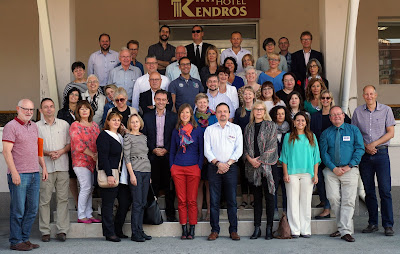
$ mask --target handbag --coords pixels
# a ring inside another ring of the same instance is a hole
[[[290,226],[288,222],[287,216],[285,212],[283,212],[279,224],[277,231],[274,232],[273,235],[274,238],[283,239],[291,239],[291,231]]]
[[[119,178],[121,170],[120,169],[121,165],[122,157],[123,152],[121,152],[121,156],[119,164],[118,169],[112,169],[112,176],[114,177],[115,181],[116,182],[112,185],[109,185],[108,182],[107,176],[105,172],[105,170],[99,169],[98,164],[98,160],[96,161],[97,175],[97,180],[99,187],[104,188],[114,188],[118,186],[119,184]]]
[[[163,219],[161,213],[158,202],[157,203],[157,198],[155,194],[151,184],[150,185],[150,186],[154,199],[147,202],[146,207],[145,205],[143,220],[143,224],[155,225],[159,225],[163,223]]]

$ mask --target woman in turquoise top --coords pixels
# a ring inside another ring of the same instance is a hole
[[[260,84],[262,84],[267,81],[273,82],[274,87],[276,93],[284,88],[283,83],[283,75],[287,72],[279,70],[278,66],[280,62],[280,58],[279,54],[274,53],[270,53],[268,57],[268,60],[270,68],[265,72],[260,74],[258,82]]]
[[[282,164],[285,184],[287,195],[287,210],[288,220],[291,230],[292,237],[295,238],[301,236],[308,239],[311,235],[311,202],[313,189],[313,185],[318,183],[318,166],[321,161],[318,145],[315,135],[310,131],[310,121],[308,116],[303,112],[298,112],[295,116],[293,121],[294,125],[293,131],[289,135],[285,135],[283,146],[279,160]]]
[[[317,112],[321,110],[320,105],[320,97],[321,91],[323,91],[327,89],[324,83],[321,79],[316,78],[312,78],[309,82],[306,89],[306,100],[304,103],[304,109],[312,115],[312,114]]]

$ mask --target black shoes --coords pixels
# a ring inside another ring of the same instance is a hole
[[[187,239],[188,234],[187,225],[185,224],[186,225],[182,225],[182,232],[181,239],[183,240]]]
[[[123,234],[124,233],[119,233],[121,234],[116,234],[119,238],[123,239],[130,238],[128,236]]]
[[[177,218],[174,216],[167,216],[167,221],[170,222],[178,222]]]
[[[266,234],[265,239],[267,240],[271,240],[273,237],[272,230],[272,226],[267,226],[266,230]]]
[[[393,236],[394,234],[393,228],[391,227],[387,227],[383,228],[385,229],[385,235],[388,236]]]
[[[144,231],[141,231],[142,237],[146,240],[151,240],[152,238],[152,237],[147,235],[147,234],[144,233]]]
[[[372,225],[370,224],[366,227],[368,228],[363,229],[362,232],[363,233],[371,233],[379,230],[378,226],[376,225]]]
[[[106,235],[106,239],[107,241],[116,242],[120,242],[121,240],[118,236],[114,235],[114,236],[107,237]]]
[[[331,218],[331,216],[332,215],[328,214],[324,216],[319,215],[315,216],[315,219],[318,220]]]
[[[195,225],[190,225],[189,230],[187,237],[188,240],[193,240],[195,237]]]
[[[139,242],[145,242],[145,238],[143,237],[141,233],[134,233],[136,234],[132,234],[131,239],[132,241]]]
[[[256,239],[261,236],[261,231],[260,226],[255,226],[254,232],[253,233],[251,237],[249,238],[252,239]]]

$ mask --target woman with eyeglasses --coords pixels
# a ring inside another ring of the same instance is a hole
[[[267,81],[262,84],[261,89],[262,92],[260,98],[258,98],[262,101],[263,101],[267,108],[267,109],[269,113],[271,109],[276,106],[286,106],[284,102],[277,97],[275,93],[274,86],[271,81]]]
[[[311,205],[313,186],[318,183],[318,166],[321,161],[318,145],[315,135],[310,131],[310,121],[308,116],[303,112],[298,112],[295,116],[293,122],[293,128],[290,134],[285,136],[281,153],[279,160],[282,164],[287,196],[287,204],[288,220],[293,238],[297,238],[300,236],[307,238],[311,238]]]
[[[264,40],[263,44],[263,48],[266,52],[266,55],[262,56],[257,60],[256,65],[256,69],[261,71],[264,72],[270,69],[269,57],[270,57],[272,53],[275,53],[275,47],[276,43],[274,39],[272,38],[268,38]],[[279,55],[280,60],[279,63],[278,69],[286,72],[288,71],[287,62],[285,57],[281,55]],[[258,83],[262,84],[261,82]]]
[[[329,118],[329,112],[331,107],[335,106],[334,98],[332,94],[329,90],[325,90],[321,92],[320,99],[320,104],[321,110],[311,115],[311,123],[310,127],[311,131],[315,134],[318,142],[323,131],[332,125],[332,124]],[[324,208],[321,214],[315,216],[315,219],[321,219],[330,218],[330,204],[327,198],[324,179],[323,170],[325,166],[322,162],[318,169],[318,175],[319,181],[317,185],[318,194],[320,199],[320,203],[315,207],[320,208]],[[345,113],[345,122],[350,124],[351,120]]]
[[[216,73],[219,66],[220,59],[219,56],[219,50],[214,45],[210,45],[206,51],[205,65],[200,71],[200,76],[202,83],[204,87],[204,91],[207,91],[207,87],[206,82],[209,76]]]
[[[99,81],[97,77],[93,74],[88,76],[87,83],[86,83],[88,89],[83,93],[82,94],[82,98],[83,100],[87,100],[91,106],[94,112],[93,120],[98,126],[102,126],[102,121],[104,109],[104,107],[106,103],[106,97],[102,94],[99,91]]]
[[[272,172],[278,160],[277,137],[277,126],[272,122],[264,103],[260,101],[256,101],[253,106],[250,116],[250,121],[245,130],[244,135],[244,149],[243,154],[246,159],[245,165],[246,175],[249,182],[253,184],[254,192],[254,223],[255,229],[250,239],[256,239],[261,236],[261,220],[263,203],[262,198],[265,198],[267,221],[265,240],[273,239],[272,232],[274,209],[274,203],[275,185]]]
[[[275,91],[279,91],[283,89],[283,84],[282,79],[283,81],[283,75],[287,72],[279,70],[278,66],[279,66],[280,59],[280,55],[275,53],[271,53],[268,57],[269,65],[270,68],[265,72],[261,74],[260,74],[258,83],[262,84],[267,81],[269,81],[274,84]]]
[[[304,110],[310,113],[310,115],[321,110],[320,103],[320,99],[321,91],[323,91],[327,89],[324,83],[321,79],[311,79],[308,84],[308,85],[306,89],[306,99],[304,103]]]
[[[280,99],[286,104],[284,105],[289,105],[288,96],[291,92],[296,91],[300,93],[303,99],[305,97],[305,93],[303,88],[300,86],[301,82],[298,82],[294,73],[290,72],[288,72],[283,75],[282,81],[283,83],[283,89],[276,92],[276,96]]]
[[[224,67],[228,68],[229,72],[228,82],[237,90],[243,86],[244,86],[244,82],[243,79],[235,75],[236,70],[237,72],[238,65],[235,58],[231,57],[226,57],[223,65]]]
[[[324,83],[327,89],[329,88],[329,85],[328,80],[322,77],[322,67],[318,59],[313,58],[311,59],[310,59],[307,65],[307,69],[306,80],[302,81],[303,83],[303,89],[305,90],[307,87],[311,79],[321,79]]]

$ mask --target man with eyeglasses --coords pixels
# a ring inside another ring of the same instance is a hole
[[[292,54],[288,51],[290,44],[288,38],[284,37],[281,37],[278,41],[278,46],[280,50],[279,54],[285,57],[287,64],[287,72],[290,72],[291,70],[291,61],[292,63],[291,56]]]
[[[166,69],[166,76],[172,81],[178,78],[181,74],[181,70],[179,67],[179,60],[184,57],[187,57],[187,50],[185,46],[181,45],[180,45],[176,47],[175,54],[177,61],[170,64]],[[191,63],[190,70],[190,75],[194,78],[200,81],[200,77],[198,69],[193,63]]]
[[[312,39],[312,35],[309,31],[306,31],[302,32],[300,37],[300,41],[303,47],[304,48],[292,54],[292,56],[291,71],[295,73],[296,77],[302,82],[304,82],[306,78],[307,69],[307,65],[309,61],[309,60],[314,58],[318,60],[321,64],[322,70],[324,70],[324,65],[323,56],[321,52],[314,50],[311,49]]]
[[[92,74],[96,75],[98,77],[100,84],[99,84],[102,88],[107,85],[108,77],[110,72],[118,63],[118,53],[110,49],[110,35],[104,33],[99,36],[99,40],[100,50],[95,52],[91,54],[88,63],[88,76]]]
[[[150,46],[148,49],[148,55],[155,55],[158,61],[158,67],[157,69],[160,74],[165,75],[166,71],[166,67],[171,63],[175,61],[176,61],[175,54],[175,47],[168,43],[169,37],[171,31],[169,26],[165,25],[164,25],[160,27],[159,32],[159,42]]]
[[[175,113],[178,111],[180,106],[185,103],[189,103],[193,109],[195,105],[194,101],[197,94],[203,92],[204,89],[200,80],[195,78],[190,75],[191,67],[191,62],[188,57],[182,57],[179,61],[179,68],[181,71],[181,75],[176,79],[171,82],[169,86],[169,92],[171,93],[173,105],[172,109]]]
[[[213,74],[208,77],[208,78],[206,83],[208,88],[207,93],[207,95],[209,99],[209,107],[210,109],[215,111],[218,104],[223,103],[227,104],[229,107],[229,121],[232,122],[234,117],[235,113],[234,107],[229,97],[226,95],[219,92],[219,88],[220,82],[218,76],[214,74]]]
[[[362,133],[365,149],[365,153],[361,160],[360,167],[360,172],[366,194],[365,200],[369,215],[369,219],[367,228],[363,229],[361,233],[372,233],[379,230],[378,225],[378,206],[376,194],[375,175],[378,183],[379,194],[381,201],[381,209],[382,225],[384,228],[386,236],[394,236],[393,226],[394,222],[393,217],[393,211],[391,191],[391,172],[388,148],[390,141],[394,136],[394,127],[396,124],[392,109],[388,106],[377,102],[377,93],[375,87],[371,85],[368,85],[363,88],[363,97],[366,104],[357,107],[354,112],[352,118],[352,124],[358,127]]]
[[[206,52],[209,46],[213,46],[212,45],[205,42],[203,42],[203,38],[204,34],[203,27],[199,25],[194,25],[192,28],[192,35],[193,43],[189,44],[185,46],[187,50],[187,56],[194,65],[200,70],[205,66]]]
[[[229,56],[234,58],[235,59],[238,66],[236,72],[236,73],[240,73],[244,71],[243,65],[242,64],[242,60],[243,56],[247,54],[251,54],[251,52],[250,51],[243,48],[241,46],[242,41],[243,41],[241,32],[237,31],[235,31],[231,33],[231,37],[230,41],[233,47],[225,49],[221,54],[220,59],[220,64],[223,65],[224,63],[225,58],[229,57]]]
[[[344,122],[345,115],[339,106],[334,106],[330,109],[329,118],[333,125],[324,131],[320,137],[320,147],[321,157],[326,167],[323,171],[326,187],[326,193],[333,210],[336,216],[338,230],[329,236],[334,237],[341,236],[342,239],[348,242],[353,242],[356,240],[351,236],[354,232],[353,225],[353,217],[357,194],[358,181],[360,173],[358,166],[365,151],[363,143],[363,139],[360,130],[355,126]]]
[[[158,65],[158,61],[155,55],[148,55],[145,59],[145,65],[148,73],[140,77],[136,80],[132,95],[132,107],[133,107],[140,112],[139,104],[139,100],[140,94],[147,91],[151,88],[149,80],[150,76],[150,74],[157,72]],[[170,80],[169,78],[165,76],[160,74],[161,78],[161,89],[166,90],[168,90],[169,82],[170,84]]]
[[[130,64],[133,66],[138,67],[141,71],[143,76],[144,74],[144,69],[142,63],[141,63],[136,59],[139,51],[139,42],[136,40],[132,40],[128,41],[126,46],[128,49],[131,55],[131,60]],[[118,63],[116,67],[121,65],[121,63]]]
[[[154,72],[149,75],[149,77],[150,89],[144,92],[140,93],[139,100],[139,106],[143,112],[144,115],[148,112],[156,110],[155,109],[155,102],[154,97],[156,92],[161,89],[161,83],[162,81],[161,76],[158,72]],[[166,105],[166,109],[169,111],[173,110],[172,109],[172,99],[171,94],[169,91],[167,95],[168,102]]]
[[[47,169],[44,161],[42,145],[43,140],[39,139],[38,130],[37,126],[31,119],[35,111],[33,102],[28,99],[23,99],[18,102],[17,111],[17,116],[5,125],[2,138],[3,150],[3,154],[7,167],[7,176],[10,193],[10,232],[9,241],[11,250],[26,251],[39,248],[39,245],[31,243],[29,239],[32,226],[35,220],[38,209],[39,201],[40,176],[39,171],[39,164],[42,168],[42,181],[46,181],[48,177]]]
[[[123,87],[126,91],[128,95],[128,101],[131,102],[132,100],[133,89],[136,81],[142,74],[141,70],[137,67],[131,65],[131,54],[127,47],[123,47],[119,53],[119,58],[121,65],[114,68],[110,73],[108,81],[108,84],[114,84],[118,87]]]

